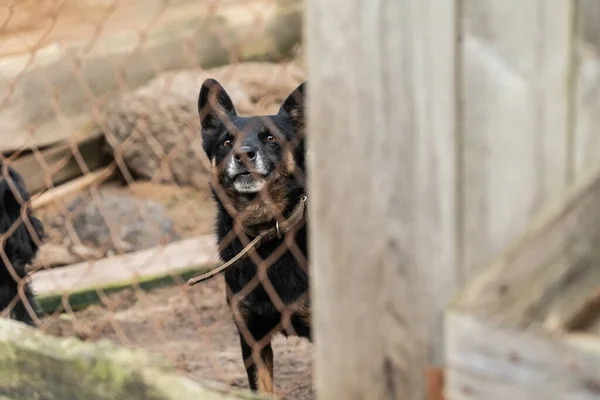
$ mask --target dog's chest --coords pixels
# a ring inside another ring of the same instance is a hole
[[[229,293],[243,296],[242,300],[245,306],[250,310],[261,314],[266,313],[277,313],[277,304],[289,305],[308,296],[308,276],[291,251],[287,250],[281,255],[277,254],[278,243],[273,242],[267,244],[258,250],[259,259],[265,260],[266,274],[262,282],[257,277],[258,268],[251,259],[246,259],[225,271],[225,278]],[[296,250],[300,250],[304,259],[306,252],[304,246],[301,246]]]
[[[279,260],[268,265],[261,265],[261,268],[266,268],[266,274],[259,269],[254,262],[245,259],[229,269],[226,273],[226,278],[231,290],[235,293],[247,286],[248,290],[260,287],[271,287],[283,296],[291,294],[297,290],[305,290],[308,286],[308,278],[302,267],[293,260],[289,253],[282,255]]]

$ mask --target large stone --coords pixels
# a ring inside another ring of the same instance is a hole
[[[165,73],[135,91],[122,95],[108,105],[100,128],[104,133],[116,159],[124,162],[133,178],[205,188],[208,183],[209,164],[201,147],[202,143],[197,108],[197,97],[203,81],[208,78],[214,78],[220,81],[231,96],[239,115],[255,115],[275,113],[283,100],[305,79],[305,71],[294,63],[282,64],[251,62],[205,70],[196,69]]]
[[[212,0],[179,0],[111,1],[89,0],[54,1],[18,0],[15,6],[0,7],[0,78],[0,97],[4,99],[0,112],[0,152],[8,152],[25,148],[37,148],[91,133],[90,121],[108,98],[123,90],[136,88],[161,72],[199,65],[205,68],[230,62],[233,56],[237,60],[280,60],[289,56],[301,38],[303,0],[259,0],[219,2],[218,7],[211,7]],[[256,21],[257,11],[261,21]]]
[[[213,400],[255,399],[263,398],[246,391],[231,389],[215,383],[205,383],[201,385],[183,376],[177,375],[172,367],[164,361],[138,350],[125,349],[107,341],[95,343],[86,343],[74,338],[59,339],[46,335],[39,330],[14,321],[0,318],[0,399],[23,400],[37,399],[54,400],[75,399],[96,400],[122,399],[133,400],[190,400],[194,399]]]
[[[99,196],[90,197],[86,195],[78,197],[69,205],[65,226],[71,225],[79,241],[85,246],[93,248],[106,255],[126,253],[155,247],[178,239],[173,222],[166,210],[161,204],[148,200],[139,200],[134,197],[114,194],[107,192],[100,192]],[[72,244],[77,245],[76,241],[71,238]],[[66,234],[69,238],[73,235]]]

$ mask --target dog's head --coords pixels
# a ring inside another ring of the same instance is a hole
[[[25,209],[25,204],[30,200],[30,196],[20,175],[10,167],[0,165],[0,236],[0,244],[4,249],[6,256],[13,264],[29,264],[37,254],[39,242],[43,239],[44,233],[42,222]]]
[[[263,190],[267,192],[272,188],[301,179],[304,174],[304,109],[305,83],[301,84],[289,95],[275,115],[248,117],[241,117],[237,115],[233,102],[225,90],[216,80],[208,79],[203,84],[199,94],[198,107],[202,128],[203,148],[211,162],[213,172],[223,190],[233,196],[252,196]]]

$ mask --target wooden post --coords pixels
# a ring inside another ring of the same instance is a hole
[[[573,156],[575,177],[579,180],[590,167],[594,166],[597,161],[597,156],[600,152],[600,136],[597,131],[600,121],[600,2],[592,0],[585,0],[578,2],[573,2],[574,12],[577,18],[575,23],[576,33],[574,37],[575,41],[571,48],[575,51],[575,59],[577,63],[571,76],[574,77],[573,87],[575,91],[574,101],[575,105],[574,132],[573,142],[574,152]]]
[[[454,87],[456,34],[454,0],[403,0],[389,1],[307,0],[307,31],[309,76],[308,95],[308,124],[311,276],[316,350],[316,391],[319,399],[424,399],[426,389],[426,371],[430,361],[440,363],[442,356],[442,311],[456,288],[455,267],[455,97]]]
[[[461,67],[458,72],[461,102],[460,118],[461,122],[461,209],[465,211],[461,217],[461,272],[466,282],[502,251],[514,237],[522,232],[529,220],[545,202],[565,189],[571,169],[573,124],[579,125],[570,114],[572,106],[570,98],[575,83],[572,74],[573,52],[571,41],[574,35],[573,16],[576,2],[565,0],[551,2],[543,0],[531,1],[461,0]]]

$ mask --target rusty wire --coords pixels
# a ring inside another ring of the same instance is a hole
[[[20,57],[21,69],[6,77],[0,70],[0,114],[17,104],[24,109],[40,103],[40,108],[29,110],[31,119],[21,122],[20,144],[0,153],[2,177],[19,205],[19,215],[0,236],[0,261],[17,284],[19,293],[2,312],[6,318],[18,302],[22,300],[39,329],[50,335],[75,336],[91,341],[108,338],[124,346],[139,347],[139,339],[131,330],[153,336],[158,344],[148,351],[157,351],[186,375],[191,364],[203,362],[204,355],[189,353],[164,325],[173,323],[173,314],[180,316],[179,324],[187,326],[197,333],[192,339],[208,350],[220,333],[217,323],[236,323],[256,354],[271,338],[254,338],[245,326],[238,307],[239,299],[261,285],[283,318],[276,328],[294,334],[290,316],[308,299],[308,292],[293,304],[284,304],[267,276],[270,267],[284,253],[292,254],[306,272],[307,262],[297,245],[288,236],[266,260],[251,252],[249,257],[258,267],[258,273],[232,300],[232,309],[222,313],[227,288],[221,275],[206,286],[188,287],[182,277],[174,273],[169,286],[148,287],[145,267],[165,255],[170,244],[201,236],[213,237],[214,252],[237,238],[244,246],[251,240],[241,228],[230,231],[223,243],[217,243],[213,233],[214,205],[209,188],[225,204],[231,200],[211,172],[211,164],[198,142],[200,127],[195,98],[185,103],[175,94],[179,70],[188,70],[197,77],[193,84],[196,97],[203,79],[211,77],[208,66],[225,65],[213,70],[243,114],[270,114],[304,78],[302,69],[272,40],[264,49],[279,64],[260,74],[260,65],[249,65],[243,61],[257,45],[256,41],[272,28],[270,11],[285,1],[208,1],[185,10],[186,2],[133,0],[87,1],[65,0],[16,0],[8,5],[0,5],[0,42],[7,42],[4,58]],[[146,256],[122,260],[121,269],[131,271],[131,284],[119,289],[99,285],[82,296],[77,282],[102,273],[97,268],[108,258],[134,254],[141,250]],[[236,377],[216,361],[209,376],[193,376],[199,380],[220,380],[229,385],[248,387],[242,365],[253,362],[241,358],[238,339],[227,343],[214,343],[214,352],[235,353]],[[24,279],[5,243],[18,229],[24,229],[41,250],[28,266]],[[58,295],[54,309],[38,317],[22,292],[25,284],[34,284],[41,279]],[[109,237],[93,246],[80,236],[81,227],[74,221],[91,207],[104,222]],[[113,83],[95,81],[91,72],[102,51],[111,53],[110,46],[119,46],[118,34],[134,39],[110,64]],[[77,178],[97,173],[103,167],[115,172],[37,208],[36,202]],[[155,162],[155,174],[146,178],[130,168],[130,150],[141,143]],[[175,163],[192,154],[197,160],[197,168],[205,173],[204,183],[180,183],[181,175],[173,170]],[[172,218],[177,237],[162,232],[145,200],[157,201],[171,217],[171,207],[186,217]],[[155,245],[138,250],[128,249],[121,236],[135,224],[144,224]],[[222,9],[228,7],[239,14],[246,9],[244,37],[233,36],[226,25],[218,23]],[[136,211],[118,218],[102,197],[114,195],[133,199]],[[151,42],[161,26],[180,38],[161,56]],[[138,316],[134,304],[154,303],[163,291],[170,311]],[[81,150],[95,133],[104,139],[95,151],[106,153],[107,163],[89,165],[91,152]],[[197,12],[201,21],[196,28],[182,27],[183,34],[174,33],[173,23],[185,13],[180,10]],[[39,66],[44,52],[54,51],[62,72],[55,75]],[[8,172],[9,166],[22,174],[32,199],[23,199]],[[37,139],[52,125],[68,132],[61,140],[41,142]],[[71,260],[54,265],[45,250],[53,246],[66,251]],[[152,96],[137,93],[138,89],[157,78],[157,88]],[[46,235],[39,237],[28,215],[42,219]],[[215,60],[206,58],[208,37],[227,57],[214,50]],[[129,75],[140,69],[140,62],[146,66],[145,75],[133,84]],[[24,94],[23,90],[32,80],[43,93]],[[74,118],[73,109],[82,110],[86,120],[84,124]],[[97,299],[82,308],[77,296]],[[273,133],[278,129],[268,117],[262,121]],[[129,106],[122,113],[132,120],[119,120],[119,105]],[[80,93],[77,108],[70,104],[74,92]],[[254,201],[270,202],[265,190]],[[168,144],[156,132],[171,132]],[[60,176],[67,170],[78,170],[66,180]],[[44,181],[43,187],[31,188],[33,179]],[[163,204],[158,200],[163,190],[169,191]],[[206,293],[210,298],[204,303],[196,293]],[[214,307],[220,312],[206,316],[208,308]],[[303,172],[297,169],[293,173],[304,182]],[[255,93],[239,92],[240,85]],[[130,129],[125,139],[120,129]],[[285,219],[276,209],[276,220]],[[143,190],[151,193],[147,196],[137,194]],[[281,144],[294,148],[296,142]],[[63,151],[52,153],[62,145]]]

